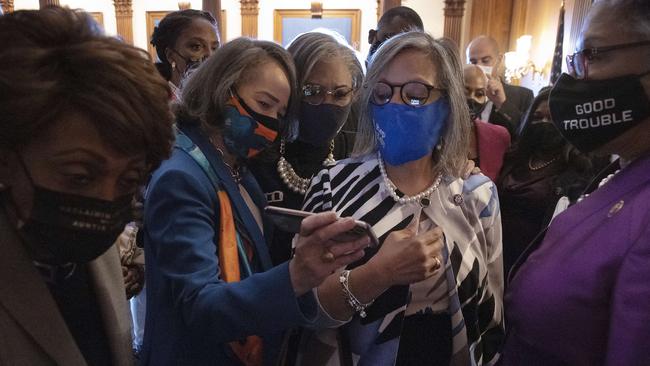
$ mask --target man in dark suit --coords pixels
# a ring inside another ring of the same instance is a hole
[[[377,25],[377,29],[370,29],[368,35],[368,42],[371,46],[369,52],[366,62],[366,66],[378,48],[387,40],[395,35],[408,31],[424,31],[423,21],[419,15],[412,9],[404,6],[392,7],[384,13],[379,20]]]
[[[472,40],[468,46],[467,51],[467,58],[469,63],[477,65],[482,68],[484,72],[488,77],[487,93],[489,101],[480,118],[491,123],[503,126],[509,131],[511,136],[515,138],[518,127],[525,113],[533,101],[533,92],[527,88],[508,84],[503,82],[499,76],[499,67],[503,59],[503,54],[500,53],[498,43],[491,37],[482,35]]]

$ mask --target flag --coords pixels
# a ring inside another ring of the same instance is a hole
[[[564,23],[565,11],[564,5],[564,1],[562,1],[558,23],[558,26],[556,38],[555,50],[553,58],[550,76],[550,83],[554,84],[560,76],[562,72],[563,54]]]

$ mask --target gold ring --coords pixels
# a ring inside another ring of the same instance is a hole
[[[321,255],[321,260],[326,263],[329,263],[334,262],[335,258],[334,254],[327,250]]]

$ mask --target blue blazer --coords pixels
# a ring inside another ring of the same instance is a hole
[[[267,244],[262,233],[247,209],[241,209],[242,198],[230,196],[238,227],[243,228],[255,246],[254,275],[235,283],[226,283],[221,280],[218,259],[218,246],[219,204],[215,188],[205,172],[185,151],[175,147],[170,159],[162,163],[153,175],[147,190],[144,217],[147,299],[144,345],[141,360],[142,365],[238,365],[227,343],[255,334],[261,336],[264,342],[264,364],[273,364],[277,357],[284,330],[291,327],[311,324],[316,317],[317,305],[311,293],[297,299],[292,287],[287,262],[271,269]],[[203,151],[212,167],[217,170],[225,167],[218,153],[198,127],[182,127],[183,132]],[[264,196],[251,174],[246,172],[242,184],[261,210],[265,204]],[[237,185],[229,177],[223,184]]]

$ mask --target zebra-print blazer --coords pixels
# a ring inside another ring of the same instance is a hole
[[[452,364],[494,364],[498,359],[498,351],[504,335],[503,318],[503,278],[501,224],[496,186],[484,175],[474,175],[465,180],[444,176],[438,188],[430,197],[430,206],[424,207],[418,203],[400,204],[391,197],[380,172],[377,158],[375,154],[343,160],[323,170],[313,178],[302,208],[311,212],[334,211],[341,217],[351,217],[370,223],[381,244],[391,231],[405,229],[419,209],[443,229],[445,240],[445,261],[449,300],[449,312],[452,316],[453,360]],[[409,290],[408,286],[398,286],[385,291],[367,311],[368,315],[365,319],[355,316],[342,328],[349,338],[349,346],[355,365],[393,365],[399,344],[401,324],[408,301]],[[320,329],[311,335],[307,348],[302,350],[303,364],[337,365],[339,360],[338,345],[330,329]],[[365,259],[349,267],[354,267],[368,260],[377,251],[367,250]],[[318,354],[320,361],[314,360],[307,354]],[[340,325],[344,323],[329,319],[331,325]]]

